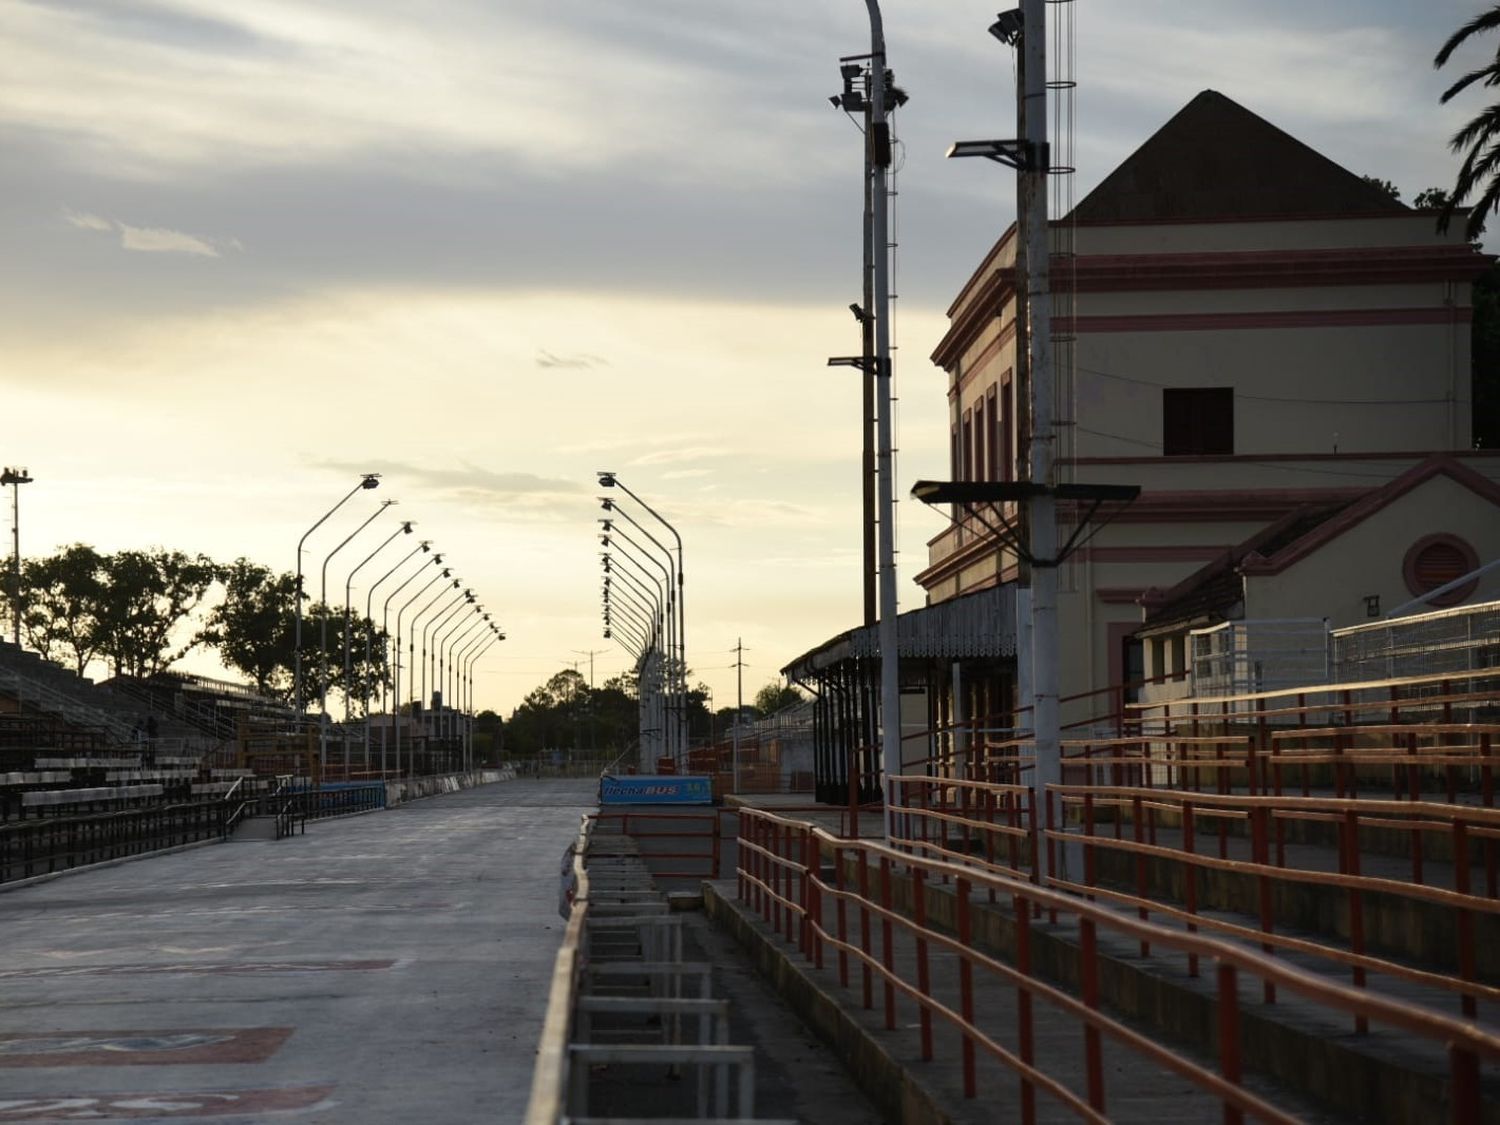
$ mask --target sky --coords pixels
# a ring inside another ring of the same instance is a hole
[[[476,665],[475,704],[508,713],[553,672],[575,664],[600,683],[631,660],[601,633],[597,470],[613,470],[683,536],[689,665],[722,707],[735,702],[735,644],[743,641],[746,698],[795,656],[860,623],[859,389],[852,370],[826,368],[826,357],[858,352],[861,137],[827,99],[840,88],[838,57],[868,51],[868,18],[859,0],[631,0],[343,0],[0,0],[0,462],[30,468],[21,496],[22,554],[36,556],[79,541],[107,550],[157,546],[294,570],[299,537],[368,471],[384,475],[308,538],[308,573],[384,499],[398,500],[329,564],[331,599],[401,518],[414,520],[508,635]],[[1450,31],[1483,6],[1473,0],[1075,0],[1077,199],[1203,88],[1218,89],[1350,169],[1396,182],[1405,195],[1450,183],[1456,163],[1445,140],[1478,107],[1478,93],[1442,108],[1431,58]],[[944,161],[951,140],[1013,135],[1013,53],[986,34],[994,0],[886,0],[888,61],[911,100],[895,117],[897,497],[921,477],[946,477],[946,377],[930,362],[950,301],[1015,214],[1013,177],[994,164]],[[897,511],[901,608],[921,605],[915,574],[942,519],[907,500]],[[367,590],[402,554],[394,544],[353,577],[355,603],[381,605],[401,579]],[[1487,44],[1461,54],[1449,70],[1481,64]],[[222,674],[202,652],[182,667]]]

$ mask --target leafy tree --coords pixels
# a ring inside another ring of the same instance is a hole
[[[200,642],[201,635],[196,633],[179,648],[173,650],[172,634],[199,606],[220,573],[217,565],[204,555],[190,556],[181,552],[156,549],[149,551],[128,550],[102,557],[101,578],[104,586],[96,615],[98,653],[111,663],[115,675],[145,677],[165,669]]]
[[[1500,201],[1500,133],[1500,104],[1492,104],[1482,109],[1451,137],[1451,151],[1464,154],[1451,195],[1444,202],[1438,229],[1446,230],[1456,209],[1477,193],[1466,224],[1467,238],[1475,241],[1483,230],[1485,219]],[[1447,64],[1456,50],[1471,38],[1500,29],[1500,4],[1496,4],[1472,18],[1456,30],[1441,47],[1434,60],[1435,67],[1441,68]],[[1440,100],[1444,105],[1476,83],[1486,87],[1500,86],[1500,51],[1488,63],[1463,75],[1441,94]]]
[[[52,557],[25,560],[22,569],[24,606],[22,625],[28,643],[48,660],[69,665],[79,676],[98,654],[99,642],[98,620],[105,589],[103,578],[104,559],[90,545],[73,544]]]
[[[335,713],[334,698],[346,694],[351,702],[350,713],[363,716],[363,698],[391,685],[386,648],[387,634],[372,620],[355,615],[348,622],[349,676],[344,675],[345,623],[343,607],[315,603],[303,611],[303,675],[304,695],[307,700],[323,699],[331,715]],[[293,660],[292,647],[288,641],[287,658]],[[327,649],[322,647],[326,621]],[[367,639],[370,658],[365,659]]]
[[[769,715],[788,707],[804,701],[805,697],[799,689],[773,681],[766,684],[754,696],[754,707],[763,716]]]
[[[1361,175],[1362,180],[1385,193],[1394,201],[1400,202],[1400,190],[1393,182],[1369,175]]]
[[[293,685],[296,579],[292,573],[275,575],[269,568],[242,558],[223,568],[221,577],[225,587],[225,600],[211,611],[202,640],[214,648],[225,665],[245,675],[260,694],[284,700],[290,697]]]

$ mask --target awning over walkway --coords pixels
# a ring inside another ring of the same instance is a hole
[[[949,659],[1014,657],[1017,651],[1014,585],[1009,584],[990,588],[903,613],[897,618],[897,651],[901,659]],[[807,679],[849,658],[872,658],[879,655],[878,627],[872,626],[848,630],[793,660],[781,670],[791,679]]]

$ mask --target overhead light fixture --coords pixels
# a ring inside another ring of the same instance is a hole
[[[1008,46],[1017,46],[1022,37],[1024,29],[1024,17],[1021,9],[1015,9],[998,13],[996,22],[988,27],[989,33]]]

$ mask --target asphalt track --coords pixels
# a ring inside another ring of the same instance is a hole
[[[308,824],[306,835],[282,841],[239,841],[88,870],[0,895],[0,1121],[302,1121],[322,1123],[516,1123],[523,1114],[561,926],[556,911],[560,857],[584,812],[593,808],[596,781],[528,780],[495,784],[368,815]]]

